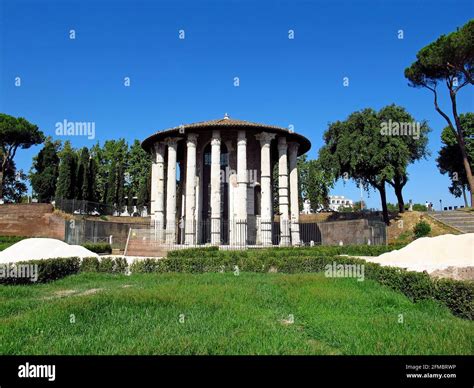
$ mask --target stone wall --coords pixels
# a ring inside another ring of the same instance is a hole
[[[5,236],[45,237],[54,238],[63,240],[65,235],[65,222],[63,218],[57,215],[53,214],[53,206],[50,204],[39,204],[34,203],[30,204],[6,204],[0,205],[0,235]]]
[[[380,227],[377,224],[377,228],[370,224],[368,220],[364,219],[358,220],[326,222],[318,223],[321,233],[322,245],[342,245],[355,245],[364,245],[369,243],[373,245],[380,242],[376,240],[381,239]]]

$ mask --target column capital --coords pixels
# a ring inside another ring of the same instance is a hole
[[[238,132],[237,145],[247,145],[247,141],[246,132],[243,130],[239,130]]]
[[[175,148],[177,147],[177,143],[183,139],[180,137],[169,137],[164,139],[164,143],[169,147]]]
[[[159,152],[162,148],[163,147],[163,143],[161,142],[156,142],[153,144],[153,148],[155,152]]]
[[[261,145],[261,146],[265,146],[270,145],[272,139],[273,140],[276,136],[276,134],[267,132],[262,132],[260,133],[255,135],[255,138],[260,141]]]
[[[286,139],[286,137],[282,136],[280,137],[278,137],[278,150],[281,152],[287,153],[286,152],[288,148],[288,145]]]
[[[197,140],[199,135],[194,133],[189,133],[187,136],[187,146],[189,147],[194,146],[195,148],[197,144]]]
[[[221,142],[220,131],[218,130],[214,130],[212,133],[211,145],[214,146],[220,146]]]
[[[288,145],[290,153],[293,152],[297,153],[297,152],[299,148],[299,143],[297,142],[288,142]]]
[[[164,161],[164,156],[165,144],[161,142],[157,142],[153,144],[153,149],[152,151],[153,155],[152,155],[154,159],[153,158],[154,163],[163,163]]]

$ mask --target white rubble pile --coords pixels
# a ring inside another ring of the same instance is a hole
[[[48,238],[29,238],[20,241],[0,252],[0,263],[12,263],[20,261],[45,259],[54,258],[79,257],[79,258],[90,257],[99,257],[99,255],[79,245],[70,245],[60,240]]]
[[[364,257],[365,260],[387,266],[395,266],[418,272],[426,271],[430,273],[434,271],[441,270],[451,267],[469,267],[474,266],[474,232],[468,234],[454,235],[448,234],[435,237],[426,237],[417,239],[402,249],[385,253],[377,257]]]

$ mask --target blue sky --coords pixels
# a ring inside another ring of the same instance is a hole
[[[434,110],[430,91],[409,88],[402,71],[413,62],[418,50],[437,38],[465,24],[474,13],[472,1],[278,1],[268,2],[219,0],[211,2],[159,1],[42,1],[0,0],[0,112],[24,117],[55,138],[55,123],[63,120],[96,122],[96,139],[90,140],[85,137],[60,137],[71,140],[74,147],[90,146],[98,140],[125,138],[130,142],[137,138],[141,140],[155,131],[184,123],[220,118],[226,113],[234,118],[283,126],[293,125],[296,131],[308,137],[313,142],[309,157],[314,158],[322,144],[322,136],[329,122],[345,119],[351,112],[367,107],[379,108],[392,103],[404,106],[418,120],[426,119],[433,130],[428,144],[433,156],[409,167],[410,180],[405,189],[405,198],[420,202],[431,201],[438,207],[440,198],[444,204],[461,205],[462,201],[451,196],[448,190],[449,179],[438,172],[435,161],[440,145],[440,131],[446,124]],[[339,182],[331,193],[358,199],[361,193],[355,184]],[[474,94],[471,86],[459,93],[459,112],[473,111]],[[17,167],[28,170],[40,147],[17,152]],[[379,194],[372,191],[365,199],[370,207],[380,207]],[[448,111],[447,95],[443,93],[439,102]],[[388,202],[395,202],[393,191],[389,189]],[[124,77],[130,77],[131,87],[124,87]],[[76,40],[69,39],[69,30],[75,30]],[[294,30],[294,40],[287,39],[289,29]],[[234,77],[240,77],[240,87],[234,87]],[[343,87],[343,77],[349,77],[349,87]],[[185,39],[179,40],[179,30],[185,30]],[[21,87],[15,86],[15,77],[21,77]],[[398,39],[398,30],[403,30],[405,39]]]

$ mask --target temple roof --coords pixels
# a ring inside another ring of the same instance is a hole
[[[259,130],[286,135],[289,141],[297,141],[300,145],[298,154],[300,155],[305,153],[310,149],[311,145],[310,141],[305,137],[294,132],[289,131],[289,129],[277,126],[252,122],[243,120],[233,119],[226,114],[224,118],[187,124],[183,124],[179,126],[162,130],[157,132],[145,139],[142,143],[142,147],[148,151],[154,142],[162,140],[167,137],[171,137],[181,135],[191,130],[197,133],[201,130],[223,129],[227,129],[231,128],[236,129],[253,129],[257,131]]]

